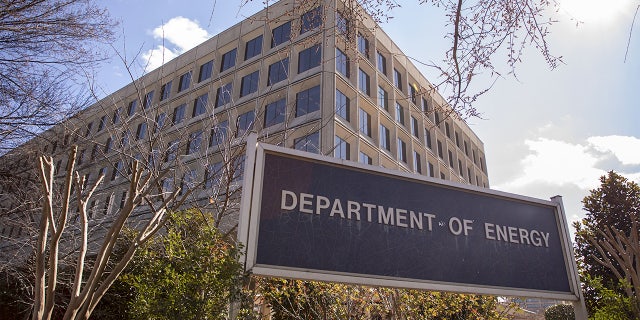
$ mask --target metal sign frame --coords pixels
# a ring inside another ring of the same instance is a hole
[[[256,142],[256,135],[251,135],[248,140],[247,154],[244,179],[240,216],[238,238],[245,246],[245,254],[242,258],[245,265],[245,269],[257,275],[332,282],[349,283],[363,285],[392,287],[490,295],[534,297],[570,301],[574,302],[576,313],[579,319],[584,305],[580,284],[561,198],[557,196],[550,201],[532,198],[443,180],[367,165],[326,156],[318,155]],[[562,292],[504,287],[400,278],[354,273],[349,273],[321,270],[316,270],[256,264],[262,191],[264,180],[265,155],[269,153],[335,166],[403,179],[417,180],[447,188],[486,195],[492,197],[514,199],[519,201],[555,207],[556,220],[570,291]]]

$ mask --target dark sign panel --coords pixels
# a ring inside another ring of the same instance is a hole
[[[495,293],[481,288],[506,288],[512,290],[569,294],[573,292],[566,255],[567,246],[559,224],[557,204],[547,201],[529,201],[523,197],[509,197],[496,192],[486,193],[479,190],[438,183],[415,176],[398,176],[388,173],[332,163],[266,150],[262,162],[258,161],[257,180],[262,190],[254,189],[254,197],[260,201],[253,206],[260,211],[251,213],[257,233],[249,243],[253,267],[281,269],[278,275],[287,275],[287,270],[324,274],[334,274],[375,279],[392,279],[425,283],[443,283],[482,289],[461,291]],[[353,281],[359,283],[376,284],[375,281]]]

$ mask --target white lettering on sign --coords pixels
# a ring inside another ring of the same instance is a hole
[[[532,245],[536,247],[549,247],[549,233],[537,230],[531,230],[523,228],[519,228],[488,223],[484,223],[485,239],[520,244]]]

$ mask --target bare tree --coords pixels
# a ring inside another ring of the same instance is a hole
[[[86,91],[77,83],[78,77],[90,73],[93,65],[104,57],[95,44],[111,41],[113,35],[111,30],[114,25],[106,11],[88,0],[8,0],[0,2],[0,153],[4,153],[29,139],[46,128],[70,116],[88,105],[90,101]]]

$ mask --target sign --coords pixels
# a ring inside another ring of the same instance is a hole
[[[402,173],[321,156],[306,156],[301,152],[265,145],[259,145],[256,161],[250,217],[244,210],[241,219],[247,238],[247,268],[256,274],[352,283],[475,293],[530,296],[573,300],[577,299],[575,275],[567,238],[566,225],[559,203],[535,199]]]

